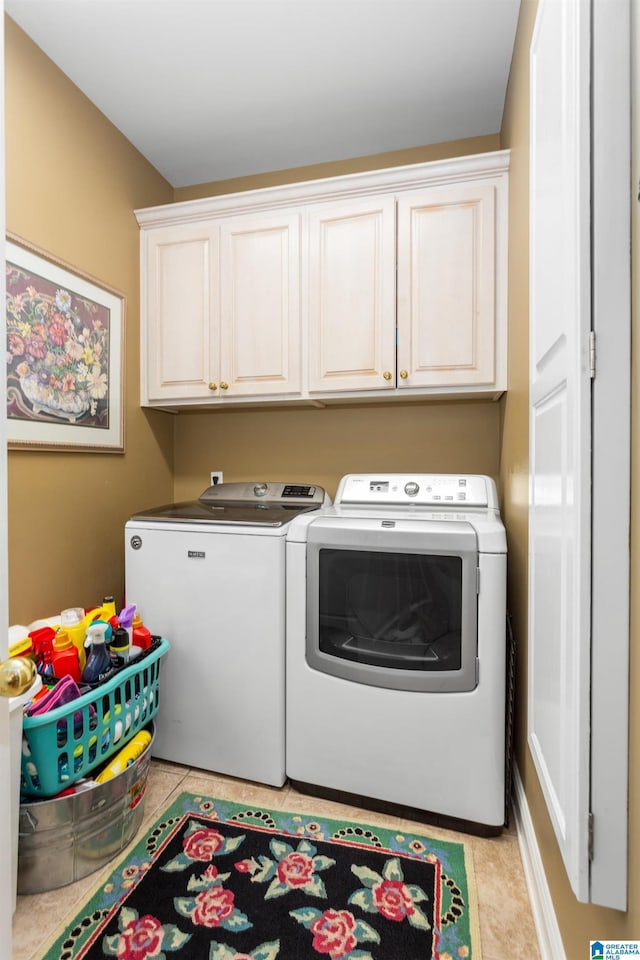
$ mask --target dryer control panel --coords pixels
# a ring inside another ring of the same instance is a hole
[[[490,477],[479,475],[420,474],[361,474],[344,476],[340,482],[335,500],[336,504],[382,505],[382,504],[407,506],[413,504],[424,507],[462,506],[466,507],[497,508],[497,496],[494,482]]]

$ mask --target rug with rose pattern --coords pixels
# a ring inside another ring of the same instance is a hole
[[[45,953],[43,960],[277,960],[481,960],[476,903],[468,845],[320,817],[258,808],[183,792],[128,852]]]

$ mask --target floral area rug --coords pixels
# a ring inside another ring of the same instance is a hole
[[[219,960],[444,960],[480,960],[476,897],[471,874],[470,850],[467,845],[320,817],[258,808],[183,792],[119,863],[45,953],[43,960]]]

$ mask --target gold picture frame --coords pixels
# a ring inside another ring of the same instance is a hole
[[[9,449],[59,450],[124,453],[124,334],[126,298],[123,294],[16,236],[9,234],[6,239],[5,256],[7,348],[7,433]]]

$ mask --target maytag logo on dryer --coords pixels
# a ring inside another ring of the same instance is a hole
[[[197,550],[188,550],[187,554],[188,558],[193,559],[206,559],[206,552]]]

